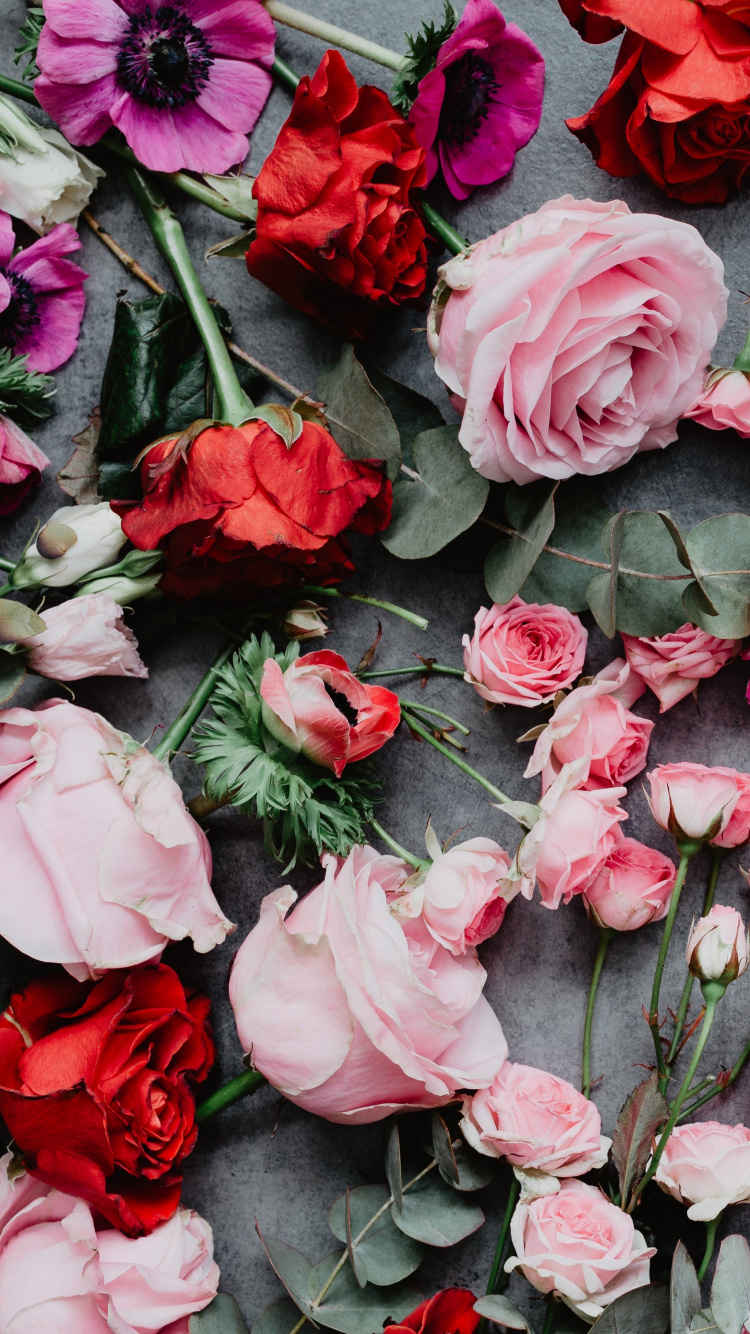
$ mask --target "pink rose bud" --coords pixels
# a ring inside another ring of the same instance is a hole
[[[540,1293],[554,1295],[589,1322],[597,1319],[608,1306],[624,1293],[650,1283],[650,1260],[656,1253],[635,1228],[632,1218],[608,1200],[598,1188],[571,1178],[562,1182],[558,1193],[518,1204],[511,1225],[511,1239],[516,1253],[505,1262],[506,1273],[518,1269]]]
[[[628,837],[624,837],[614,848],[584,891],[583,900],[589,916],[597,926],[618,931],[632,931],[666,917],[676,878],[676,869],[673,862],[662,853]]]
[[[721,905],[714,905],[706,917],[702,918],[692,927],[687,947],[687,960],[690,971],[702,981],[727,984],[741,976],[747,969],[750,956],[750,940],[741,916],[737,910]]]
[[[626,656],[631,669],[659,699],[661,713],[665,712],[697,689],[700,680],[711,678],[738,654],[741,644],[740,640],[718,638],[687,622],[674,632],[659,637],[643,638],[622,634]]]
[[[648,777],[650,784],[650,802],[653,815],[659,825],[673,834],[677,840],[713,840],[726,829],[739,799],[739,792],[735,771],[718,767],[712,768],[689,762],[659,765]]]
[[[596,1106],[566,1081],[544,1071],[506,1061],[490,1087],[464,1099],[461,1129],[468,1143],[477,1151],[487,1156],[507,1159],[514,1167],[527,1195],[551,1193],[559,1188],[558,1178],[581,1176],[606,1164],[611,1141],[601,1135],[601,1120]]]
[[[17,509],[32,489],[39,485],[42,473],[50,461],[40,448],[8,417],[0,414],[0,515],[6,515]]]
[[[38,674],[60,681],[72,681],[94,676],[122,676],[148,678],[148,671],[139,656],[137,642],[131,629],[123,623],[123,608],[106,595],[86,595],[44,610],[45,630],[25,643],[27,666]]]
[[[588,683],[573,690],[559,704],[546,727],[538,737],[534,751],[524,775],[529,778],[541,772],[544,792],[565,765],[587,755],[590,761],[588,776],[583,785],[590,789],[622,785],[631,779],[645,767],[650,736],[654,723],[630,712],[630,706],[646,691],[643,684],[622,659],[615,659]]]
[[[504,893],[506,873],[511,862],[508,856],[494,840],[479,837],[450,847],[445,853],[428,825],[428,851],[433,859],[429,867],[409,878],[404,887],[407,892],[390,902],[391,911],[405,917],[415,917],[420,914],[432,938],[455,955],[462,955],[495,934],[502,923],[507,905]]]
[[[743,846],[750,838],[750,775],[730,768],[719,768],[718,771],[734,778],[738,794],[736,804],[728,821],[722,831],[710,840],[712,846],[727,849]]]
[[[532,707],[552,701],[559,690],[569,687],[582,670],[587,644],[587,632],[578,617],[558,605],[527,604],[517,595],[507,604],[480,609],[476,616],[473,637],[463,636],[465,677],[488,702]]]
[[[697,421],[704,427],[714,430],[732,429],[743,438],[750,438],[750,382],[747,372],[741,370],[717,368],[709,371],[704,389],[683,416]]]
[[[661,1189],[689,1207],[687,1213],[691,1220],[708,1222],[716,1218],[730,1205],[750,1203],[750,1130],[740,1124],[733,1126],[712,1122],[694,1122],[675,1127],[668,1140],[654,1176]]]
[[[353,675],[343,657],[327,649],[296,658],[283,673],[277,661],[272,658],[266,659],[260,690],[263,702],[262,720],[273,737],[294,752],[301,752],[315,763],[332,770],[339,778],[347,763],[364,758],[379,749],[393,734],[400,722],[400,705],[397,695],[383,687],[366,684]],[[339,708],[334,699],[340,695],[343,708]]]
[[[355,847],[345,861],[324,855],[325,881],[298,902],[293,889],[281,888],[262,900],[260,919],[237,953],[230,978],[229,993],[243,1050],[252,1054],[253,1065],[282,1093],[308,1111],[340,1123],[370,1123],[399,1111],[443,1105],[460,1089],[489,1086],[509,1053],[500,1024],[482,992],[487,976],[472,948],[458,959],[434,940],[421,917],[405,918],[389,909],[402,891],[410,869],[404,862],[366,847]]]

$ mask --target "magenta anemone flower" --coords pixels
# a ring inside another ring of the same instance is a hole
[[[441,48],[435,68],[423,78],[409,116],[419,143],[427,150],[428,181],[432,179],[441,166],[448,187],[455,198],[466,199],[478,185],[485,185],[504,177],[512,167],[516,151],[531,139],[541,119],[544,84],[544,59],[530,38],[516,24],[507,22],[492,0],[468,0],[461,21]]]
[[[34,84],[38,100],[69,140],[78,145],[92,145],[113,125],[119,128],[142,164],[155,171],[186,169],[222,173],[244,159],[248,151],[247,134],[253,129],[270,91],[275,26],[260,0],[176,0],[171,4],[152,5],[143,0],[44,0],[45,23],[39,42],[37,60],[41,73]]]
[[[0,348],[7,349],[14,355],[26,354],[28,370],[48,373],[63,364],[75,351],[85,304],[83,284],[88,275],[65,256],[81,248],[77,232],[70,224],[62,223],[27,248],[13,253],[15,238],[12,222],[8,214],[0,211]]]

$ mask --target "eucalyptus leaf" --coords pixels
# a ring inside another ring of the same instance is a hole
[[[721,1334],[739,1334],[750,1315],[750,1249],[744,1237],[736,1234],[724,1239],[721,1245],[712,1283],[710,1308]]]
[[[678,526],[669,511],[658,511],[659,516],[667,529],[674,543],[678,559],[681,565],[691,573],[697,586],[694,594],[696,602],[706,615],[716,616],[718,612],[710,597],[708,591],[692,561],[682,534]]]
[[[527,1334],[534,1334],[533,1328],[519,1310],[506,1298],[499,1294],[483,1296],[474,1304],[474,1310],[483,1317],[492,1321],[506,1328],[523,1331]]]
[[[674,1253],[671,1275],[670,1290],[671,1312],[671,1334],[690,1334],[694,1317],[701,1311],[702,1305],[700,1286],[694,1265],[682,1241],[679,1241]]]
[[[592,1334],[635,1334],[666,1334],[669,1329],[669,1293],[665,1286],[660,1284],[651,1284],[631,1290],[615,1300],[591,1326]]]
[[[252,1334],[290,1334],[300,1320],[300,1311],[296,1304],[288,1297],[284,1297],[275,1301],[264,1308],[252,1328]]]
[[[5,650],[0,648],[0,704],[5,703],[14,695],[23,683],[27,674],[26,668],[22,658]]]
[[[432,556],[473,525],[483,510],[490,484],[472,469],[468,456],[458,442],[458,427],[445,426],[421,433],[414,441],[413,452],[414,468],[400,476],[393,489],[393,506],[391,523],[381,539],[385,547],[398,558],[410,560]]]
[[[404,1234],[395,1224],[389,1208],[375,1222],[360,1242],[355,1245],[358,1236],[373,1217],[392,1198],[388,1187],[375,1185],[356,1188],[349,1193],[354,1262],[363,1266],[366,1280],[379,1286],[388,1286],[407,1277],[416,1270],[424,1255],[424,1247],[418,1242]],[[346,1196],[341,1196],[334,1202],[329,1215],[329,1224],[335,1237],[342,1242],[347,1242],[346,1211]]]
[[[495,603],[504,604],[510,601],[521,589],[534,567],[553,529],[555,521],[554,495],[557,483],[541,481],[525,487],[510,486],[506,495],[506,512],[509,524],[516,530],[515,536],[502,538],[491,550],[486,560],[484,574],[487,591]]]
[[[716,1334],[718,1327],[712,1312],[709,1310],[703,1310],[694,1317],[690,1327],[691,1334],[703,1332],[703,1334],[708,1334],[708,1331],[712,1331]]]
[[[333,435],[344,453],[351,459],[384,460],[389,478],[396,479],[401,465],[401,446],[398,428],[384,399],[372,385],[351,344],[343,344],[339,363],[324,370],[318,379],[318,392],[325,405],[325,411]]]
[[[610,563],[610,570],[594,577],[588,585],[587,594],[589,605],[600,627],[608,638],[614,638],[617,626],[617,619],[619,580],[618,576],[626,515],[624,511],[616,515],[605,528],[602,537],[602,547],[605,555]]]
[[[617,596],[617,629],[626,633],[641,636],[661,635],[676,629],[686,621],[681,597],[690,577],[678,558],[674,542],[661,517],[653,511],[632,511],[627,514],[623,523]],[[667,579],[644,578],[628,574],[627,570],[641,571],[647,574],[674,576]]]
[[[0,645],[17,643],[29,639],[42,632],[46,629],[46,623],[33,609],[20,602],[3,596],[0,600]]]
[[[458,1174],[458,1181],[448,1181],[457,1191],[472,1192],[483,1188],[492,1182],[496,1177],[500,1164],[499,1160],[476,1152],[464,1143],[453,1151]]]
[[[412,446],[416,437],[426,430],[435,429],[444,425],[444,419],[438,407],[432,401],[410,387],[394,379],[378,368],[368,364],[366,370],[371,383],[384,400],[396,424],[399,434],[403,461],[409,466],[413,466]]]
[[[190,1316],[188,1323],[189,1334],[248,1334],[248,1328],[240,1309],[234,1297],[226,1293],[218,1293],[211,1303],[201,1311]],[[283,1333],[288,1334],[296,1320]],[[296,1308],[289,1304],[296,1313]]]
[[[452,1143],[451,1135],[445,1122],[438,1111],[434,1110],[431,1117],[432,1143],[433,1152],[443,1178],[448,1180],[450,1184],[457,1185],[459,1180],[459,1175]]]
[[[617,1170],[623,1207],[627,1204],[632,1186],[639,1180],[646,1168],[651,1151],[654,1134],[668,1117],[668,1106],[658,1087],[658,1072],[653,1072],[647,1079],[638,1085],[627,1098],[618,1118],[613,1137],[612,1150],[613,1161]]]
[[[391,1216],[398,1227],[409,1236],[428,1245],[441,1248],[453,1245],[475,1232],[484,1223],[484,1215],[480,1207],[465,1195],[453,1190],[434,1170],[404,1193],[401,1213],[391,1209]]]
[[[301,1252],[281,1241],[264,1237],[256,1222],[256,1230],[272,1267],[292,1299],[303,1313],[314,1323],[311,1313],[311,1304],[309,1288],[313,1269],[311,1264]]]
[[[388,1287],[378,1287],[369,1284],[363,1289],[358,1286],[349,1266],[345,1265],[336,1276],[320,1305],[312,1304],[315,1321],[325,1327],[340,1331],[344,1334],[371,1334],[382,1329],[386,1321],[391,1320],[398,1322],[415,1308],[423,1298],[416,1285],[409,1279]],[[338,1252],[325,1258],[310,1274],[308,1295],[313,1300],[327,1281],[342,1253]]]
[[[401,1211],[402,1203],[402,1190],[403,1184],[402,1179],[400,1139],[398,1124],[394,1119],[389,1131],[386,1144],[385,1161],[386,1176],[394,1202],[393,1208],[397,1211]]]
[[[526,602],[544,604],[553,602],[577,613],[588,609],[586,591],[594,572],[593,567],[580,561],[602,561],[601,533],[613,513],[602,499],[598,485],[584,479],[577,478],[561,484],[555,494],[555,526],[547,544],[578,558],[574,561],[543,551],[520,592]]]
[[[738,512],[713,517],[697,525],[686,538],[686,545],[692,561],[718,612],[718,616],[708,616],[699,604],[697,591],[692,584],[686,589],[683,601],[685,612],[693,621],[710,634],[726,638],[741,638],[750,632],[750,574],[715,576],[715,571],[750,570],[750,516]]]

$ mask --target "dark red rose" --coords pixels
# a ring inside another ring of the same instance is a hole
[[[411,190],[426,184],[425,153],[416,140],[413,129],[377,87],[358,87],[340,52],[327,50],[315,75],[301,79],[290,114],[256,180],[253,193],[258,202],[257,235],[246,255],[249,272],[296,308],[348,337],[362,338],[379,307],[396,305],[421,295],[426,283],[425,228],[410,199]]]
[[[176,1211],[182,1186],[178,1166],[196,1143],[194,1084],[206,1078],[215,1054],[208,1019],[208,997],[185,991],[175,971],[161,963],[130,972],[118,970],[107,973],[100,981],[79,983],[62,971],[34,982],[12,997],[0,1021],[0,1111],[33,1176],[67,1193],[79,1196],[122,1231],[132,1236],[146,1234]]]
[[[569,22],[580,34],[587,43],[594,44],[605,43],[624,31],[624,25],[616,20],[590,13],[584,6],[583,0],[559,0],[562,11]]]
[[[481,1318],[473,1309],[477,1299],[470,1291],[458,1288],[449,1288],[439,1292],[432,1298],[422,1303],[409,1315],[404,1318],[397,1324],[387,1326],[387,1334],[453,1334],[474,1334]]]
[[[349,527],[368,534],[386,527],[390,519],[392,492],[378,462],[348,460],[330,434],[319,424],[305,421],[300,438],[289,447],[263,420],[255,419],[237,428],[225,424],[203,430],[185,451],[175,451],[176,436],[158,442],[146,455],[142,464],[143,502],[113,502],[128,537],[140,550],[164,549],[167,569],[160,586],[165,593],[186,599],[214,591],[241,598],[254,598],[270,589],[285,589],[309,580],[318,584],[333,584],[353,570],[349,548],[341,533]]]

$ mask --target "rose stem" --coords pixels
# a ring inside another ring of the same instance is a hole
[[[188,699],[177,717],[154,748],[152,754],[161,762],[168,763],[172,754],[180,748],[206,705],[216,685],[218,673],[235,650],[235,643],[231,642],[221,651]]]
[[[265,6],[268,12],[275,21],[320,39],[330,45],[337,46],[396,71],[406,63],[406,57],[339,27],[318,19],[277,0],[265,0]]]
[[[699,850],[701,843],[695,840],[678,840],[678,848],[680,852],[680,862],[661,941],[652,990],[651,1003],[648,1020],[652,1033],[660,1079],[659,1083],[662,1093],[666,1092],[667,1080],[667,1072],[661,1045],[658,1014],[661,983],[671,936],[682,890],[691,857]]]
[[[422,866],[429,863],[424,862],[408,851],[401,845],[371,816],[367,821],[385,844],[399,857],[410,865],[416,870],[420,870]]]
[[[686,1074],[677,1097],[671,1107],[669,1118],[663,1131],[645,1174],[635,1188],[626,1212],[632,1213],[641,1193],[655,1174],[669,1138],[676,1124],[680,1111],[691,1086],[710,1033],[717,1006],[726,988],[724,984],[712,981],[705,981],[701,984],[705,1002],[705,1013],[697,1043]]]
[[[399,675],[421,675],[426,677],[431,674],[438,674],[454,676],[464,679],[465,674],[463,669],[446,666],[434,663],[427,665],[411,666],[362,672],[356,674],[363,680],[387,677]]]
[[[666,1067],[669,1072],[675,1061],[685,1024],[694,982],[694,976],[688,971],[676,1017],[674,1034],[666,1060]],[[713,902],[720,869],[727,850],[722,848],[710,848],[711,862],[709,876],[701,915],[705,917],[710,912]]]
[[[743,348],[734,361],[732,369],[745,372],[750,371],[750,329],[749,331]]]
[[[711,1081],[715,1086],[682,1112],[678,1118],[679,1123],[720,1093],[732,1086],[739,1076],[750,1057],[750,1042],[748,1042],[727,1078],[720,1082],[716,1080]]]
[[[398,616],[423,630],[427,628],[428,621],[417,614],[392,603],[360,595],[343,593],[333,588],[306,585],[295,591],[299,594],[349,600],[378,608]]]
[[[504,804],[510,800],[507,796],[457,755],[436,739],[402,703],[402,718],[409,729],[425,740],[443,755],[449,759],[466,774],[474,779],[490,793],[499,803]]]
[[[548,1307],[543,1328],[542,1334],[549,1334],[553,1327],[556,1311],[556,1307],[552,1299],[548,1297]]]
[[[225,1108],[254,1093],[267,1082],[264,1076],[256,1071],[245,1071],[230,1081],[204,1100],[196,1107],[195,1116],[196,1122],[200,1125]]]
[[[0,570],[12,573],[16,566],[16,562],[0,557]]]
[[[610,941],[615,933],[613,928],[599,927],[599,941],[588,996],[584,1028],[582,1068],[582,1091],[585,1098],[590,1098],[591,1088],[591,1044],[593,1019],[597,994]]]
[[[717,1229],[723,1213],[719,1213],[716,1218],[706,1221],[706,1246],[704,1255],[697,1275],[699,1282],[703,1280],[707,1271],[714,1251]]]
[[[409,701],[401,701],[409,709],[419,713],[436,717],[444,721],[454,728],[460,731],[463,735],[468,736],[471,734],[470,729],[450,716],[436,709],[420,703],[416,703]]]
[[[508,1199],[494,1255],[486,1290],[486,1295],[492,1295],[505,1289],[509,1281],[509,1277],[502,1268],[511,1222],[520,1193],[520,1184],[514,1173],[511,1179]]]
[[[190,257],[181,224],[145,174],[131,167],[124,167],[124,174],[153,234],[157,247],[171,268],[203,342],[212,373],[217,397],[218,415],[223,421],[236,426],[246,420],[253,406],[240,384],[213,310],[203,290]]]

